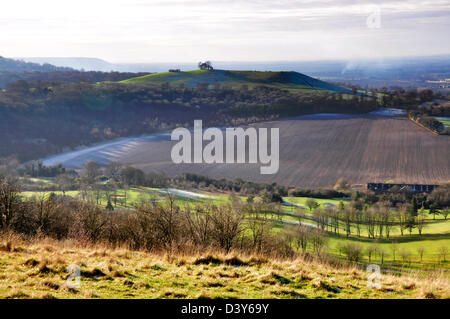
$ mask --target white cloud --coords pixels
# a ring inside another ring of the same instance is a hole
[[[202,0],[172,0],[156,1],[134,0],[71,0],[65,1],[49,0],[33,1],[18,0],[2,4],[0,15],[0,49],[3,56],[96,56],[115,62],[194,61],[204,57],[214,60],[289,60],[401,55],[450,53],[450,43],[441,37],[450,31],[450,1],[437,0],[433,1],[416,0],[408,1],[367,1],[349,0],[327,1],[287,1],[279,2],[256,0],[248,1]],[[381,11],[382,25],[381,29],[367,29],[366,18],[372,11],[375,4]]]

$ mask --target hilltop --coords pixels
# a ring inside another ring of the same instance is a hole
[[[200,83],[207,83],[211,85],[217,83],[235,88],[246,84],[250,88],[262,85],[272,87],[294,91],[328,91],[350,93],[349,89],[325,82],[308,76],[301,73],[290,71],[242,71],[220,70],[193,70],[195,71],[175,72],[168,72],[156,73],[128,79],[121,82],[128,84],[158,84],[169,83],[173,85],[178,85],[183,84],[188,87],[195,87]]]

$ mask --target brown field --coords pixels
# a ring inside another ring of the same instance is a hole
[[[47,166],[60,162],[70,168],[79,168],[89,159],[101,164],[114,160],[141,168],[145,171],[164,171],[171,176],[185,172],[192,172],[218,178],[226,178],[231,179],[239,177],[243,179],[262,182],[276,182],[280,184],[304,187],[329,187],[334,185],[340,177],[353,184],[364,184],[368,182],[383,182],[390,180],[400,183],[441,183],[450,181],[450,137],[434,135],[405,117],[391,117],[372,115],[361,116],[339,115],[324,116],[312,115],[256,124],[255,127],[279,128],[280,138],[280,165],[278,173],[273,175],[260,175],[260,164],[175,164],[171,162],[170,151],[175,142],[170,141],[170,135],[129,138],[54,156],[44,162]]]
[[[131,146],[124,152],[114,156],[114,160],[135,165],[146,171],[164,171],[170,175],[186,172],[192,172],[215,177],[234,178],[238,177],[254,181],[275,182],[280,184],[304,187],[330,187],[341,177],[354,184],[362,184],[367,182],[392,180],[396,182],[415,183],[442,183],[450,180],[450,138],[446,136],[435,136],[404,117],[382,117],[372,116],[343,116],[328,118],[308,116],[257,124],[254,127],[280,127],[280,169],[276,175],[261,175],[259,171],[260,164],[172,164],[170,157],[170,148],[176,142],[166,141],[138,142]]]

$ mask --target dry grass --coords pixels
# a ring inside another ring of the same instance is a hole
[[[294,260],[266,260],[257,256],[245,256],[216,254],[200,256],[185,254],[167,255],[100,246],[88,246],[80,247],[69,241],[61,242],[45,239],[33,244],[17,239],[10,242],[16,248],[0,251],[0,298],[40,298],[44,299],[57,298],[450,298],[450,279],[443,273],[433,273],[424,277],[423,273],[404,275],[381,275],[381,289],[367,288],[367,273],[357,268],[348,266],[338,268],[319,262],[298,258]],[[79,265],[81,272],[80,288],[71,287],[67,281],[69,274],[65,271],[70,264]]]

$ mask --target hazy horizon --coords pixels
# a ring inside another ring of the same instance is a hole
[[[343,58],[337,59],[336,58],[324,59],[310,58],[312,59],[280,60],[263,60],[259,61],[251,60],[211,60],[216,63],[265,63],[292,63],[315,62],[340,62],[344,63],[350,61],[370,61],[377,60],[381,61],[386,60],[393,60],[429,58],[444,58],[450,57],[450,53],[446,53],[444,54],[422,55],[389,56],[371,57],[364,57],[347,59]],[[28,56],[10,57],[4,56],[5,58],[18,59],[16,60],[25,59],[90,59],[94,60],[94,59],[113,64],[169,64],[173,63],[186,64],[197,64],[200,60],[183,60],[161,61],[113,61],[97,56]]]
[[[450,30],[450,1],[437,0],[432,2],[421,0],[399,1],[393,0],[371,1],[348,0],[328,1],[292,0],[277,4],[262,0],[243,1],[205,0],[174,0],[160,1],[138,0],[59,1],[53,0],[34,1],[19,0],[4,5],[0,13],[0,26],[7,30],[0,39],[1,55],[8,57],[86,57],[99,58],[112,63],[164,63],[180,61],[191,62],[207,59],[214,61],[252,61],[257,62],[341,60],[443,55],[450,53],[450,42],[445,40],[445,36]]]

